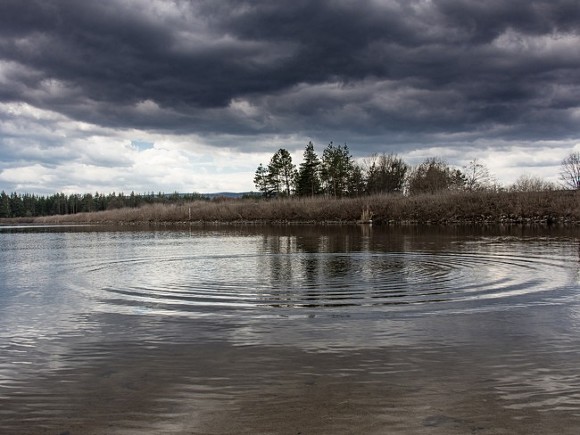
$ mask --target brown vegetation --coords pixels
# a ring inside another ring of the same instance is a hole
[[[530,192],[448,192],[410,196],[394,195],[376,195],[351,198],[332,198],[324,197],[275,199],[271,200],[245,199],[226,201],[196,201],[182,205],[172,204],[159,204],[147,205],[137,208],[127,208],[72,215],[52,216],[34,218],[33,223],[102,223],[221,222],[225,223],[248,222],[297,222],[306,223],[355,222],[361,219],[361,212],[372,213],[374,223],[457,223],[478,222],[501,223],[555,223],[559,222],[580,223],[580,193],[572,191]]]

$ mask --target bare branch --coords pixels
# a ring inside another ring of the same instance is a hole
[[[580,189],[580,152],[574,152],[567,156],[562,162],[561,167],[560,178],[565,187],[576,190]]]

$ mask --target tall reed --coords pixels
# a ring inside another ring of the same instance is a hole
[[[315,197],[309,198],[287,198],[268,200],[245,199],[222,201],[197,201],[181,204],[160,204],[146,205],[139,208],[124,208],[91,213],[83,213],[35,218],[34,223],[81,223],[112,222],[131,223],[161,222],[355,222],[361,219],[361,211],[372,216],[373,223],[402,222],[433,223],[473,222],[525,222],[529,221],[550,222],[562,221],[569,222],[580,222],[580,193],[573,191],[551,192],[448,192],[413,196],[391,195],[377,195],[348,198]]]

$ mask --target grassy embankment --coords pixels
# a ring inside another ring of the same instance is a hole
[[[353,198],[296,198],[269,200],[196,201],[179,205],[148,205],[138,208],[128,208],[109,210],[100,212],[30,218],[25,222],[38,223],[176,223],[180,222],[271,223],[295,222],[300,223],[340,223],[357,222],[365,210],[372,212],[373,223],[435,223],[439,224],[458,223],[567,223],[580,224],[580,192],[571,191],[541,192],[448,192],[432,195],[421,195],[408,197],[397,195],[378,195]]]

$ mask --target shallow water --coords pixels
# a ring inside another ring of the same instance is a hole
[[[279,227],[213,227],[155,230],[90,227],[0,227],[0,433],[101,434],[296,433],[576,433],[580,422],[580,246],[577,229],[483,228],[397,228],[287,226]]]

